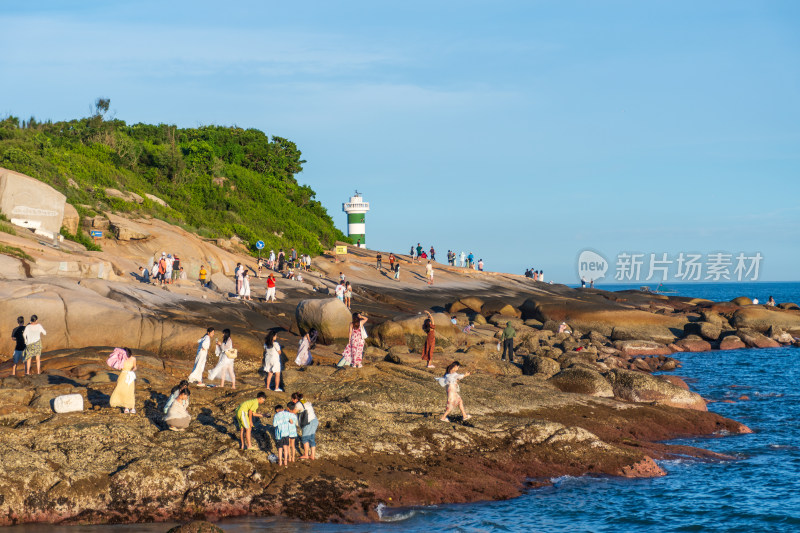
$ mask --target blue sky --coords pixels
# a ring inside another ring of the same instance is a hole
[[[483,257],[487,269],[520,272],[529,267],[545,270],[547,280],[575,282],[577,254],[590,247],[614,262],[619,251],[676,255],[680,252],[762,253],[761,280],[800,280],[800,31],[800,2],[676,1],[570,1],[245,2],[3,1],[0,5],[0,114],[58,120],[87,115],[96,96],[110,97],[112,113],[128,122],[170,123],[185,126],[216,124],[252,127],[296,141],[308,162],[298,180],[312,186],[341,229],[347,227],[341,205],[357,187],[373,208],[367,216],[367,242],[371,247],[406,252],[412,244],[434,245],[442,258],[449,248]]]

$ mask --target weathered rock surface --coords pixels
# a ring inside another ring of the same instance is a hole
[[[620,369],[616,369],[607,373],[606,377],[611,382],[615,397],[632,402],[653,402],[674,407],[685,408],[703,411],[707,410],[706,404],[701,396],[678,386],[662,378],[641,372]]]
[[[400,315],[390,320],[386,321],[372,329],[371,335],[380,346],[387,349],[394,345],[405,344],[413,351],[421,351],[427,335],[422,327],[427,315]],[[443,348],[453,344],[459,332],[458,328],[452,325],[447,314],[441,313],[434,313],[435,331],[437,345]]]
[[[614,392],[610,383],[600,373],[595,370],[583,367],[572,367],[563,370],[549,379],[548,381],[563,392],[567,392],[583,394],[600,397],[614,397]]]
[[[759,306],[755,306],[737,310],[731,319],[731,324],[738,329],[751,329],[763,334],[772,326],[778,327],[788,332],[795,334],[800,334],[800,312]]]
[[[72,235],[76,235],[79,229],[80,221],[80,217],[75,207],[68,203],[65,203],[64,210],[64,214],[62,222],[62,226]]]
[[[656,342],[643,340],[628,340],[624,341],[614,341],[614,347],[626,356],[641,356],[664,355],[668,355],[672,353],[670,349],[662,344]]]

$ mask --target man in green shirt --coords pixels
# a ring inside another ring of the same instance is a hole
[[[503,352],[500,360],[505,360],[507,352],[509,362],[513,362],[514,350],[514,338],[517,333],[509,321],[502,333]]]
[[[240,429],[240,442],[242,450],[246,449],[248,450],[253,449],[251,441],[251,434],[253,422],[253,417],[263,417],[263,415],[257,413],[258,407],[266,401],[266,394],[263,392],[259,392],[256,399],[244,401],[237,409],[235,417]],[[245,434],[246,436],[247,447],[245,449]]]

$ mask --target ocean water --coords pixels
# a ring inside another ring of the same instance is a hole
[[[788,347],[758,350],[750,349],[680,355],[683,367],[675,373],[686,378],[693,390],[714,401],[708,409],[748,425],[754,434],[730,436],[719,435],[673,441],[731,455],[735,460],[703,461],[687,458],[660,462],[669,475],[661,478],[637,480],[589,477],[555,479],[552,486],[529,491],[516,499],[498,502],[387,510],[381,523],[358,525],[304,523],[275,518],[241,518],[219,523],[226,531],[240,533],[267,530],[293,532],[421,532],[442,531],[489,532],[499,531],[520,532],[781,532],[800,531],[800,349]],[[777,301],[800,301],[800,283],[704,284],[674,287],[683,295],[725,300],[742,295],[755,296],[764,302],[771,293]],[[58,527],[48,526],[19,526],[7,530],[29,533],[77,533],[166,531],[165,524],[123,526]]]

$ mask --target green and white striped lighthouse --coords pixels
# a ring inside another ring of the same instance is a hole
[[[348,236],[357,244],[362,248],[366,248],[365,239],[365,214],[370,208],[368,202],[364,202],[360,193],[356,190],[349,202],[343,204],[343,211],[347,213],[348,223]]]

